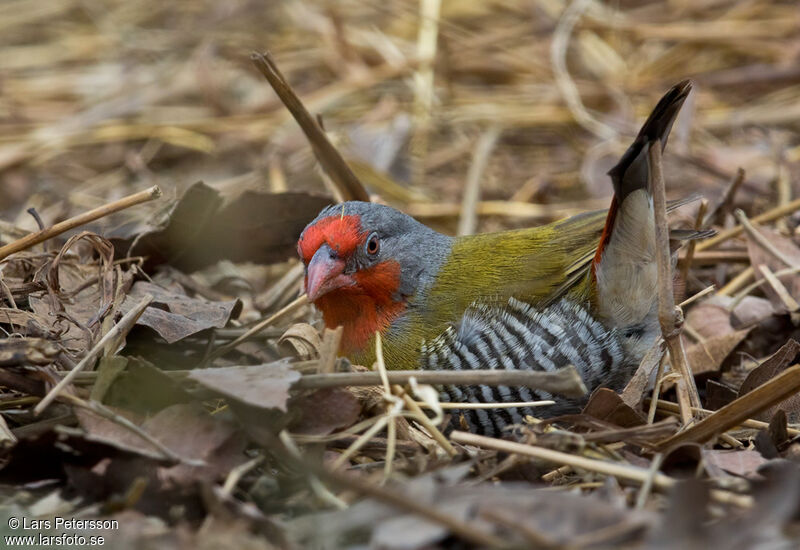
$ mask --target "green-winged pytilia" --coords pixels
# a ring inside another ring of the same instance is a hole
[[[590,390],[603,385],[620,390],[658,336],[656,246],[652,195],[649,182],[649,147],[665,147],[670,129],[692,85],[687,81],[675,86],[661,99],[622,158],[609,172],[615,193],[609,210],[584,214],[538,227],[455,238],[438,233],[395,209],[377,204],[352,201],[326,208],[302,231],[297,248],[306,268],[305,287],[309,299],[321,311],[326,327],[344,327],[340,353],[358,364],[371,365],[375,358],[375,332],[381,334],[386,367],[396,369],[534,369],[547,371],[574,364]],[[464,410],[459,421],[473,431],[496,434],[508,425],[521,422],[524,415],[547,416],[577,411],[583,402],[524,388],[477,386],[442,388],[442,400],[457,402],[521,402],[553,398],[557,405],[533,409]],[[692,232],[673,232],[673,239],[699,236]]]

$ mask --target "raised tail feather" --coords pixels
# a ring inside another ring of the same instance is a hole
[[[680,110],[692,87],[691,81],[686,80],[674,86],[663,96],[641,128],[635,140],[622,156],[620,160],[608,173],[612,180],[618,204],[622,204],[630,192],[648,187],[648,151],[651,143],[659,141],[663,150],[666,146],[669,134],[675,119]]]
[[[595,298],[599,318],[610,327],[625,327],[654,324],[655,320],[654,299],[657,287],[657,272],[655,256],[655,231],[652,194],[650,187],[649,150],[651,146],[665,147],[673,123],[691,88],[690,81],[684,81],[670,89],[657,104],[634,140],[615,167],[609,171],[615,192],[600,242],[593,261],[593,271],[596,291]]]

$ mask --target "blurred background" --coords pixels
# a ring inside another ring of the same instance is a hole
[[[590,208],[606,208],[612,190],[606,175],[660,95],[681,79],[693,78],[696,88],[676,125],[664,162],[670,197],[700,191],[714,203],[742,167],[747,172],[736,202],[751,212],[791,200],[797,191],[800,150],[800,8],[795,0],[668,0],[664,1],[454,0],[286,0],[173,0],[6,0],[0,4],[0,213],[8,229],[34,230],[37,223],[24,209],[35,206],[45,226],[156,183],[173,199],[200,179],[229,197],[247,190],[329,192],[302,133],[249,59],[249,52],[270,50],[286,77],[312,113],[320,115],[328,133],[372,193],[440,229],[456,233],[467,181],[477,182],[477,225],[467,212],[461,233],[540,223]],[[163,202],[128,210],[103,222],[105,235],[156,214]]]

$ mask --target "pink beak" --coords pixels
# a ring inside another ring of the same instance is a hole
[[[307,267],[306,282],[306,293],[310,301],[313,302],[329,292],[355,283],[351,276],[343,274],[346,262],[338,257],[327,244],[323,244],[313,256]]]

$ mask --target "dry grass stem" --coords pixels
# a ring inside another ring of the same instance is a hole
[[[161,197],[162,193],[158,186],[153,186],[148,189],[128,196],[99,207],[56,224],[51,227],[29,234],[0,248],[0,261],[12,254],[21,251],[83,225],[120,211]]]
[[[447,527],[453,535],[482,547],[503,548],[507,546],[503,541],[495,536],[480,529],[473,524],[467,523],[417,499],[413,499],[398,491],[373,485],[358,477],[346,475],[335,470],[325,469],[307,464],[313,472],[323,479],[342,488],[354,491],[362,495],[374,498],[399,510],[417,515],[421,518]]]
[[[666,215],[666,205],[665,184],[663,176],[661,149],[659,141],[651,144],[648,151],[650,171],[649,175],[654,205],[656,245],[656,257],[658,269],[658,292],[659,320],[664,340],[668,349],[672,367],[680,374],[685,385],[685,392],[678,392],[684,423],[688,423],[692,417],[691,408],[701,406],[693,375],[689,367],[680,336],[680,329],[677,323],[680,309],[675,306],[673,291],[673,279],[670,255],[669,232]]]
[[[489,158],[500,135],[500,127],[492,126],[483,132],[477,142],[470,167],[468,172],[462,200],[461,211],[457,232],[460,236],[473,234],[477,226],[477,206],[480,193],[480,183],[484,176]]]
[[[237,347],[237,346],[253,337],[285,316],[295,312],[309,303],[306,295],[303,294],[273,314],[258,323],[249,329],[243,334],[231,341],[221,346],[211,353],[204,363],[209,365],[216,359],[226,354]]]
[[[790,268],[800,267],[782,252],[775,247],[767,238],[755,229],[742,210],[738,209],[733,213],[743,229],[753,241],[766,251],[771,255],[782,262]]]
[[[455,430],[451,435],[451,439],[457,443],[526,456],[558,464],[567,465],[576,468],[612,476],[622,480],[642,484],[651,479],[654,487],[664,490],[669,489],[676,484],[677,480],[659,472],[653,473],[648,469],[588,458],[550,449],[503,440]],[[752,507],[752,497],[732,494],[725,491],[712,491],[712,496],[743,507]]]
[[[260,54],[253,52],[251,56],[251,60],[268,81],[276,93],[295,119],[309,141],[320,164],[336,186],[338,192],[343,200],[352,200],[369,201],[370,197],[366,190],[344,160],[339,152],[330,142],[324,132],[315,119],[310,114],[294,91],[283,76],[269,53]]]
[[[659,448],[666,449],[686,442],[705,443],[715,436],[741,424],[752,416],[782,401],[800,391],[800,365],[796,365],[787,369],[767,382],[711,414],[685,430],[659,443]]]
[[[737,425],[744,428],[747,428],[761,430],[765,430],[769,428],[769,423],[747,418]],[[675,403],[659,399],[656,404],[658,410],[673,413],[679,413],[679,406]],[[705,416],[713,414],[715,411],[704,409],[696,409],[694,412]],[[800,430],[789,427],[786,431],[793,437],[800,435]]]
[[[461,403],[443,402],[438,405],[445,410],[456,410],[461,409],[466,410],[489,409],[518,408],[516,407],[536,407],[553,405],[556,401],[548,400],[541,401],[522,402],[482,403]],[[428,407],[427,403],[421,402],[416,403],[421,407]]]
[[[695,249],[697,244],[697,240],[691,240],[688,244],[681,268],[681,272],[680,279],[686,284],[688,280],[689,270],[695,256]],[[703,229],[703,219],[708,207],[708,201],[703,198],[700,203],[696,217],[694,228],[695,230],[699,230]],[[682,303],[679,307],[683,307]]]
[[[91,365],[104,351],[108,343],[117,341],[131,330],[136,322],[153,299],[152,295],[147,294],[132,308],[124,315],[117,324],[103,336],[72,370],[50,390],[34,408],[34,414],[39,415],[50,405],[55,398],[59,396],[66,386],[70,384],[81,371]]]
[[[398,385],[393,385],[394,394],[402,396],[405,404],[408,409],[414,416],[411,417],[422,425],[449,456],[454,457],[458,455],[458,451],[454,448],[450,442],[439,429],[424,412],[421,407],[428,406],[427,403],[414,401],[414,399]]]
[[[582,380],[573,366],[569,366],[552,372],[526,371],[502,371],[487,369],[467,371],[430,371],[424,370],[390,371],[385,374],[390,384],[407,384],[412,377],[423,384],[462,385],[480,384],[490,386],[522,386],[562,395],[578,397],[585,395],[586,390]],[[358,372],[352,373],[312,374],[303,376],[292,386],[297,389],[314,389],[349,386],[373,386],[381,384],[381,375],[376,372]]]
[[[794,212],[800,209],[800,199],[795,199],[787,204],[773,208],[759,215],[752,218],[751,223],[762,224],[777,220]],[[695,250],[699,252],[716,246],[724,242],[740,235],[744,230],[743,225],[738,225],[730,229],[721,231],[715,236],[698,243]]]

